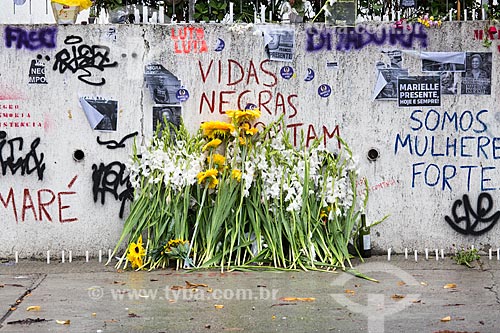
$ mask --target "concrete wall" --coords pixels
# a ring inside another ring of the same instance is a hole
[[[373,245],[380,250],[391,246],[393,250],[433,248],[449,249],[454,245],[499,246],[500,226],[483,229],[498,219],[500,178],[498,125],[500,121],[498,91],[499,87],[497,38],[489,49],[473,36],[486,22],[445,22],[441,28],[405,30],[403,37],[388,24],[371,26],[378,34],[366,33],[360,25],[354,34],[321,25],[265,26],[294,31],[295,45],[292,62],[268,60],[262,35],[249,28],[240,34],[223,25],[126,25],[58,26],[52,25],[0,26],[0,222],[0,256],[8,256],[18,250],[21,256],[42,255],[47,251],[71,250],[79,254],[112,248],[116,242],[128,210],[127,188],[122,181],[128,173],[123,172],[134,138],[142,143],[152,135],[152,111],[155,104],[145,80],[145,66],[158,63],[178,79],[190,96],[181,103],[171,93],[169,102],[176,105],[190,129],[195,130],[202,121],[225,118],[219,112],[255,103],[263,110],[263,121],[269,121],[284,113],[290,131],[297,136],[303,130],[308,138],[325,135],[325,145],[332,150],[339,149],[334,134],[340,134],[359,157],[360,173],[370,184],[370,198],[367,214],[369,222],[390,213],[389,218],[374,230]],[[402,66],[410,76],[429,75],[422,72],[421,51],[444,52],[490,52],[482,56],[491,63],[491,95],[460,94],[442,96],[440,106],[398,107],[398,100],[374,100],[373,94],[377,81],[376,62],[389,63],[388,50],[402,50]],[[115,131],[100,131],[92,128],[79,101],[79,97],[90,97],[117,102],[117,126]],[[461,231],[454,230],[444,219],[452,216],[454,207],[458,218],[469,215],[471,226],[461,223]],[[477,204],[480,194],[485,208],[491,200],[489,211],[478,213]],[[293,68],[294,74],[287,80],[285,65]],[[471,205],[456,206],[467,195]],[[379,153],[375,161],[367,158],[369,151]],[[315,72],[314,79],[306,80],[308,68]],[[319,96],[329,88],[332,93],[327,97]],[[409,143],[414,145],[418,136],[418,153]],[[119,216],[122,203],[125,211],[123,218]],[[425,139],[429,145],[424,153]]]

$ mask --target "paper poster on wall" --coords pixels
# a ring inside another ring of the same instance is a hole
[[[458,90],[458,76],[459,74],[455,72],[451,72],[447,71],[448,72],[439,72],[439,74],[441,78],[441,94],[444,95],[456,95]]]
[[[263,31],[264,37],[264,41],[266,53],[268,54],[270,60],[277,61],[284,61],[291,62],[293,59],[295,43],[295,29],[289,29],[279,28],[271,26],[269,27],[259,27]]]
[[[178,91],[181,87],[181,83],[178,78],[160,64],[150,64],[145,66],[145,72],[144,77],[152,98],[155,104],[178,104],[179,102],[176,96]]]
[[[169,128],[172,124],[176,128],[180,128],[181,116],[181,106],[175,105],[163,105],[159,106],[153,106],[153,118],[152,116],[153,122],[153,132],[160,131],[157,133],[161,134],[168,126]],[[171,127],[171,134],[173,135],[174,132]]]
[[[91,128],[95,130],[106,131],[116,131],[117,127],[117,116],[118,114],[117,101],[112,100],[98,99],[80,97],[79,100],[83,110],[85,112],[86,116]]]
[[[491,83],[492,61],[492,53],[485,53],[475,52],[475,53],[466,53],[466,71],[462,73],[461,90],[461,94],[490,95],[491,93]]]
[[[398,104],[400,107],[417,106],[441,106],[440,76],[436,75],[432,76],[416,76],[398,77]]]
[[[377,66],[377,78],[373,94],[373,100],[396,100],[398,96],[397,95],[397,81],[398,77],[403,76],[408,76],[408,69],[390,68],[381,68]],[[385,65],[383,62],[382,64],[384,67]]]
[[[385,65],[385,67],[390,68],[401,68],[403,67],[402,56],[402,51],[400,50],[383,50],[381,53],[386,55],[389,59],[389,63]]]
[[[422,72],[442,72],[446,71],[451,72],[461,72],[465,71],[465,64],[466,54],[463,52],[421,52],[420,57],[422,60]]]
[[[332,1],[327,1],[324,6],[325,6],[325,12],[327,12],[331,15],[325,15],[325,22],[337,26],[354,26],[357,14],[356,13],[356,5],[354,0],[338,0],[334,2]]]

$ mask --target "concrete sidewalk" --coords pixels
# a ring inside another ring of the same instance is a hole
[[[50,263],[24,260],[17,264],[5,263],[0,265],[0,332],[236,332],[462,332],[500,332],[500,301],[498,290],[500,262],[483,257],[474,269],[457,265],[452,259],[412,261],[394,255],[389,263],[386,257],[372,257],[363,264],[356,263],[356,268],[373,278],[378,279],[377,283],[358,278],[346,273],[298,272],[229,272],[222,274],[217,270],[192,272],[169,270],[160,270],[152,272],[116,271],[113,266],[77,261],[70,263]],[[27,311],[30,306],[40,306],[38,310]]]

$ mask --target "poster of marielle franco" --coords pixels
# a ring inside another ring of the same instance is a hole
[[[441,106],[440,76],[436,75],[437,76],[418,76],[398,77],[398,103],[399,107],[429,106]]]
[[[491,95],[491,84],[492,62],[492,52],[486,53],[475,52],[473,53],[466,53],[466,70],[462,73],[461,90],[461,94],[487,95]]]

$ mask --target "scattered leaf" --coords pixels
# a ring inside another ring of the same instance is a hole
[[[446,317],[441,318],[441,322],[446,322],[451,321],[451,317],[450,316],[446,316]]]
[[[452,289],[457,287],[458,286],[454,283],[449,283],[447,284],[442,288],[447,289]]]
[[[7,324],[29,324],[27,325],[34,323],[47,321],[46,319],[42,318],[37,318],[35,319],[29,318],[26,319],[13,321],[7,322]]]
[[[311,298],[293,297],[283,297],[279,299],[279,300],[287,302],[301,301],[302,302],[314,302],[315,300],[315,298]]]
[[[169,301],[168,299],[169,303],[173,303],[177,302],[173,299],[169,299]]]
[[[57,325],[58,324],[65,325],[70,325],[70,320],[56,320]]]
[[[175,290],[184,289],[184,287],[182,286],[175,285],[170,288],[171,290]]]
[[[462,306],[466,304],[459,303],[455,303],[453,304],[447,304],[443,306]]]
[[[5,284],[5,286],[19,287],[23,288],[24,286],[20,284]]]
[[[96,313],[95,312],[91,314],[92,317],[96,317]]]
[[[128,316],[130,318],[137,318],[141,317],[141,316],[134,313],[129,313]]]
[[[208,287],[208,285],[206,284],[201,283],[201,284],[192,283],[188,281],[185,281],[186,285],[186,288],[191,288],[204,287]]]
[[[353,295],[356,293],[354,292],[356,291],[347,289],[343,291],[345,292],[345,293]]]
[[[274,314],[272,317],[272,320],[275,320],[276,318],[276,316]]]
[[[421,300],[413,300],[412,303],[421,303]]]
[[[294,305],[297,305],[297,303],[275,303],[277,304],[272,304],[271,307],[278,306]]]
[[[398,294],[394,294],[390,297],[395,300],[396,300],[402,299],[406,296]]]
[[[403,281],[399,281],[398,284],[398,286],[403,286],[407,284]]]
[[[420,284],[424,286],[428,286],[428,283],[426,282],[420,282]]]
[[[221,309],[224,308],[224,305],[220,304],[216,304],[213,306],[217,309]]]
[[[17,308],[18,307],[10,307],[10,311],[15,311]]]
[[[41,310],[41,306],[30,306],[25,310],[30,311],[39,311]]]
[[[213,289],[212,288],[208,288],[206,291],[209,293],[212,293],[213,291]]]

